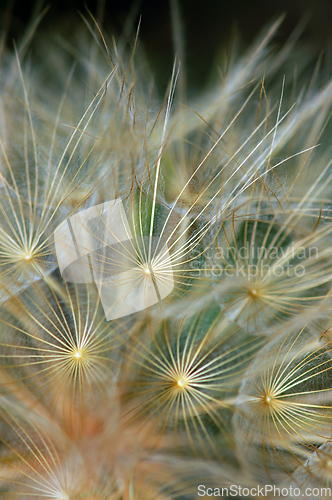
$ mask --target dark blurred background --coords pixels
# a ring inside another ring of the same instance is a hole
[[[220,0],[107,0],[98,1],[64,0],[37,1],[27,0],[0,0],[0,27],[7,32],[6,44],[11,47],[13,39],[20,40],[28,25],[45,6],[50,7],[37,30],[48,33],[60,30],[64,34],[72,31],[77,23],[83,23],[78,11],[87,16],[87,6],[96,17],[106,32],[119,36],[121,33],[129,37],[130,19],[135,30],[141,15],[140,42],[148,56],[152,67],[158,74],[158,78],[162,81],[169,78],[174,56],[174,36],[171,19],[181,18],[185,43],[185,59],[191,84],[198,87],[205,83],[211,67],[217,56],[228,44],[233,34],[237,32],[240,36],[244,49],[265,26],[282,14],[286,15],[275,39],[275,43],[283,43],[303,19],[307,20],[300,41],[308,43],[318,53],[329,44],[332,33],[332,0],[280,0],[276,1],[260,0],[240,0],[231,2]]]

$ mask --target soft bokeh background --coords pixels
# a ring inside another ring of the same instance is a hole
[[[235,33],[239,33],[244,49],[264,26],[284,13],[285,19],[275,39],[275,43],[282,43],[287,39],[299,23],[306,22],[301,41],[308,44],[318,53],[322,50],[329,50],[331,34],[332,4],[331,0],[279,0],[278,2],[265,0],[241,0],[232,2],[220,0],[177,0],[182,21],[185,44],[185,55],[191,89],[199,89],[209,80],[212,67]],[[99,1],[83,0],[26,0],[0,0],[0,26],[8,32],[7,44],[12,47],[12,40],[20,38],[31,20],[48,4],[49,10],[38,29],[47,33],[59,31],[65,35],[71,32],[77,23],[83,23],[78,13],[88,16],[86,5],[97,18],[107,32],[118,35],[124,32],[130,40],[128,19],[132,19],[132,24],[135,28],[141,15],[140,43],[148,55],[159,85],[163,86],[169,77],[174,55],[171,6],[177,3],[173,0],[105,0]]]

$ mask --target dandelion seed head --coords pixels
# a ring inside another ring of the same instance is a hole
[[[157,331],[148,323],[136,339],[136,344],[127,366],[128,377],[133,378],[132,382],[137,389],[127,396],[130,401],[135,400],[135,409],[128,414],[133,421],[145,417],[148,432],[174,434],[174,439],[184,435],[193,449],[204,447],[206,451],[221,457],[216,445],[209,433],[212,428],[218,428],[221,438],[227,440],[227,424],[223,415],[232,399],[231,395],[237,376],[237,369],[242,368],[251,359],[253,346],[261,340],[257,337],[246,338],[245,350],[247,354],[241,359],[242,332],[219,315],[217,309],[211,317],[207,311],[183,322],[172,321],[159,324]],[[199,415],[199,434],[208,436],[205,446],[191,434],[191,427],[196,425]],[[213,333],[212,325],[221,327],[219,335]],[[151,338],[145,336],[151,333]]]
[[[270,341],[257,355],[245,377],[238,403],[240,414],[233,417],[238,439],[246,450],[246,459],[254,462],[257,468],[259,463],[267,469],[280,460],[284,468],[295,469],[300,462],[303,452],[302,447],[310,454],[316,450],[315,442],[329,439],[331,422],[331,402],[330,398],[331,384],[329,376],[332,369],[331,357],[327,353],[332,349],[329,343],[322,346],[317,338],[312,339],[307,329],[303,328],[299,331],[292,331],[287,335],[283,334]],[[267,456],[266,449],[272,449],[274,454]],[[287,450],[292,450],[291,455]]]
[[[181,389],[186,389],[188,387],[189,383],[187,378],[182,376],[182,377],[177,379],[176,381],[176,385]]]
[[[181,77],[176,62],[165,100],[158,100],[146,80],[146,63],[140,69],[139,53],[126,56],[124,47],[110,49],[107,61],[80,33],[76,44],[87,43],[89,59],[76,61],[58,100],[49,73],[31,71],[19,51],[16,60],[17,86],[13,70],[0,91],[1,116],[0,139],[0,302],[0,386],[18,401],[17,407],[31,409],[22,419],[0,410],[1,459],[6,469],[12,466],[17,477],[4,473],[4,481],[20,489],[26,480],[35,493],[61,500],[86,498],[188,498],[185,483],[196,474],[186,474],[174,495],[164,480],[170,467],[158,468],[157,463],[164,453],[177,465],[178,450],[185,459],[194,453],[199,466],[225,460],[244,471],[251,469],[280,477],[285,469],[291,476],[298,466],[325,477],[332,467],[331,452],[325,445],[331,439],[331,345],[328,333],[319,339],[303,325],[303,310],[318,318],[322,302],[330,315],[331,265],[330,155],[323,153],[310,171],[311,182],[302,174],[320,135],[332,106],[332,83],[316,91],[314,80],[297,100],[296,89],[302,87],[286,81],[276,91],[274,82],[290,46],[278,56],[265,48],[278,22],[258,44],[234,65],[230,62],[220,84],[190,107],[173,98]],[[121,199],[123,235],[117,235],[118,223],[102,209],[80,231],[74,222],[80,211]],[[67,226],[64,269],[54,254],[57,228]],[[147,493],[140,470],[140,455],[144,460],[150,489]],[[59,77],[66,73],[66,63],[60,56],[46,59],[59,61]],[[109,299],[115,311],[107,317],[103,299]],[[90,282],[80,273],[82,260],[86,261]],[[156,472],[163,487],[154,486],[151,470]],[[94,93],[87,107],[84,96],[87,87]],[[48,102],[39,96],[47,80]],[[70,53],[84,54],[79,45]]]
[[[60,493],[59,496],[54,497],[57,499],[55,500],[70,500],[70,498],[68,494],[64,493],[65,494]]]

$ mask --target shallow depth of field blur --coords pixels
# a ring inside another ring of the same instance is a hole
[[[78,2],[29,3],[12,2],[0,4],[0,493],[3,499],[110,500],[185,500],[216,497],[256,498],[259,486],[268,498],[294,498],[323,499],[332,497],[332,59],[330,35],[331,4],[326,1],[269,3],[240,1],[237,5],[214,1],[125,2],[82,3]]]

